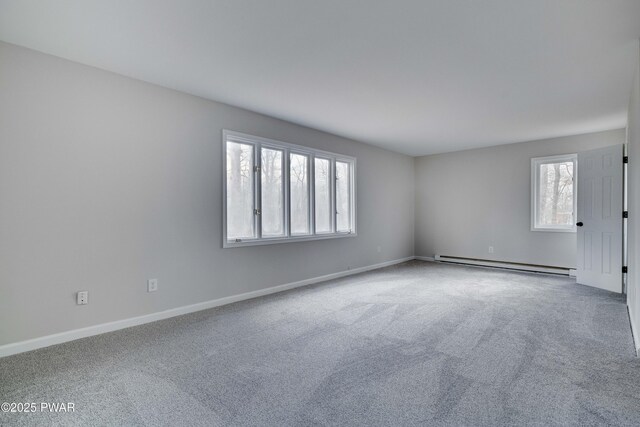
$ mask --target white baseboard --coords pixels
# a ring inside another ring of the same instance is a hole
[[[339,272],[249,292],[162,311],[87,327],[40,337],[15,343],[7,344],[0,346],[0,358],[20,353],[96,335],[169,318],[254,298],[326,281],[377,269],[416,259],[412,256],[404,258]]]
[[[427,256],[416,256],[414,257],[416,260],[427,261],[435,261],[435,257]]]

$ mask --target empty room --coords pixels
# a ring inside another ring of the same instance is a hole
[[[0,0],[0,426],[640,426],[640,90],[640,0]]]

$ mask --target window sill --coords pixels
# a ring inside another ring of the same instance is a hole
[[[223,248],[231,248],[251,246],[271,245],[288,243],[313,241],[320,240],[336,239],[340,238],[353,237],[357,236],[357,232],[334,233],[323,235],[322,234],[311,236],[280,237],[276,238],[265,238],[258,240],[245,240],[241,242],[227,241],[223,241]]]
[[[533,227],[532,226],[531,231],[536,232],[549,232],[570,233],[576,233],[577,231],[575,227],[571,228],[553,228],[537,227]]]

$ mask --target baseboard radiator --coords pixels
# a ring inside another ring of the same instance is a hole
[[[487,267],[532,272],[570,276],[572,272],[571,268],[543,265],[532,264],[504,261],[461,257],[444,255],[435,255],[435,261],[449,263]]]

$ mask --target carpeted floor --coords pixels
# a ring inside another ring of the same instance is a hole
[[[438,425],[640,425],[640,359],[635,357],[624,300],[613,294],[579,285],[567,278],[414,261],[393,267],[22,354],[0,360],[0,402],[74,402],[75,413],[0,414],[1,425],[157,425],[178,426],[249,425],[256,426],[359,425],[365,426]]]

